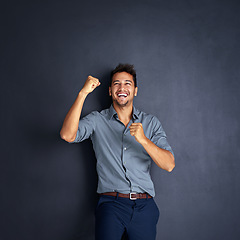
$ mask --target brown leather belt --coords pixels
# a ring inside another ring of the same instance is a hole
[[[118,197],[127,198],[131,199],[129,200],[143,199],[147,198],[151,198],[153,197],[146,193],[137,193],[133,192],[129,194],[126,194],[114,192],[106,192],[104,193],[100,193],[100,195],[105,195],[112,196],[116,197],[118,194]]]

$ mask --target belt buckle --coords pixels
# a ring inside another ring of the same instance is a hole
[[[135,192],[131,192],[130,195],[130,200],[136,200],[137,198],[136,197],[132,197],[132,193],[133,195],[136,194],[134,195],[138,194]]]

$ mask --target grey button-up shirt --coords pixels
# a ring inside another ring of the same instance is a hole
[[[133,107],[133,116],[127,127],[120,121],[115,110],[111,104],[111,107],[100,112],[95,111],[84,117],[79,121],[79,125],[76,137],[72,143],[80,142],[90,137],[92,141],[97,161],[98,185],[97,193],[117,191],[115,192],[126,193],[135,192],[142,193],[146,192],[154,197],[155,193],[154,186],[150,174],[150,168],[152,160],[141,144],[136,141],[134,136],[131,136],[129,126],[134,122],[142,123],[145,136],[160,148],[165,149],[173,153],[171,148],[167,141],[165,133],[159,120],[154,116],[140,111]]]

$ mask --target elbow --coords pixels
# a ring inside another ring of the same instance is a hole
[[[61,132],[60,133],[60,137],[67,142],[69,142],[69,143],[74,141],[75,139],[75,137],[70,137],[66,135]]]
[[[173,155],[171,154],[172,155],[171,159],[172,157],[171,162],[172,162],[169,166],[167,170],[168,172],[172,172],[175,167],[175,160]]]
[[[172,172],[175,167],[175,164],[173,165],[167,169],[168,172]]]

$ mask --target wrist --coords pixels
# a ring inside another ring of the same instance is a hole
[[[141,139],[140,143],[142,146],[146,146],[148,143],[149,139],[145,136],[145,137]]]
[[[86,98],[89,93],[84,91],[83,88],[79,93],[78,95]]]

